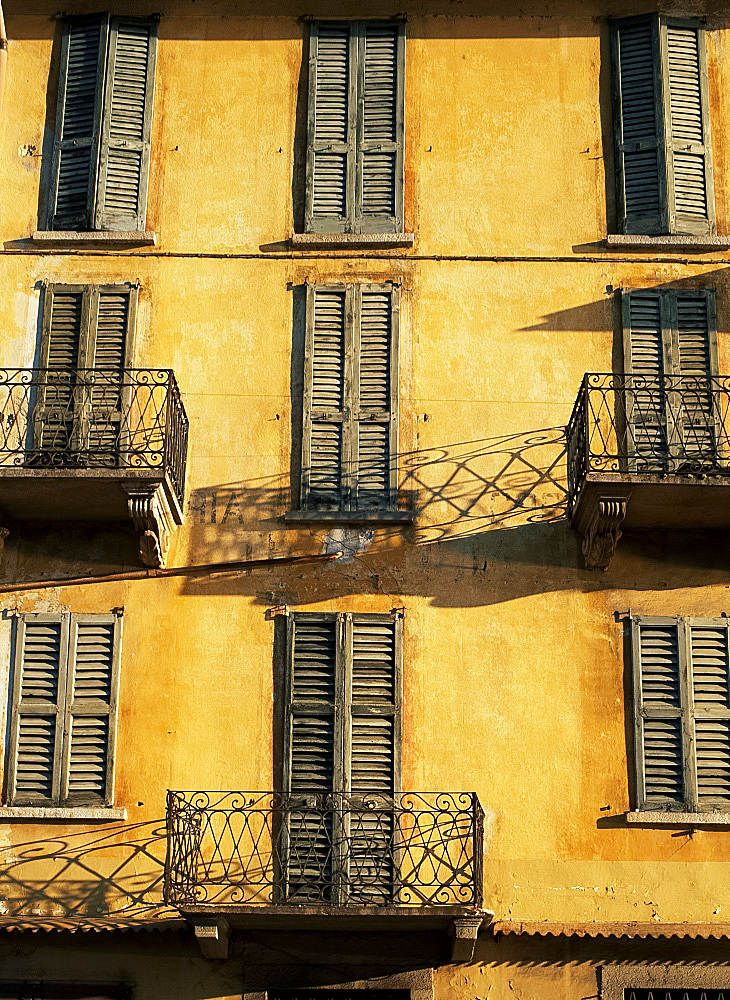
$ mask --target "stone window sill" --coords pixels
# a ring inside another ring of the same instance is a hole
[[[626,813],[626,822],[631,825],[652,826],[730,826],[730,813],[712,812],[700,813],[661,811],[634,811]]]
[[[404,510],[378,511],[352,511],[302,510],[287,512],[284,516],[286,523],[324,522],[342,524],[373,524],[412,523],[416,518],[416,512]]]
[[[0,822],[7,820],[46,821],[125,821],[127,817],[127,811],[125,807],[97,807],[89,806],[67,807],[23,806],[0,807]]]
[[[353,249],[357,248],[382,249],[412,247],[414,242],[414,234],[410,233],[327,234],[313,233],[298,233],[291,236],[291,243],[294,248],[321,249]]]
[[[35,231],[31,239],[33,243],[44,246],[54,246],[88,248],[130,248],[142,246],[156,246],[156,233],[152,231],[90,231],[86,232],[70,231]]]
[[[703,252],[721,251],[730,248],[730,237],[716,236],[682,235],[663,235],[657,236],[612,234],[605,237],[604,244],[608,249],[630,249],[645,250],[652,249],[669,252],[675,251],[680,252],[692,251]]]

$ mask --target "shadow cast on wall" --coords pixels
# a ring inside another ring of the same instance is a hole
[[[96,829],[14,844],[0,851],[0,917],[101,918],[169,919],[177,915],[177,911],[162,904],[162,893],[166,840],[164,819],[144,823],[116,825],[101,832]]]

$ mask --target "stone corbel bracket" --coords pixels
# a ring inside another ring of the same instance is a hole
[[[153,568],[164,568],[172,534],[179,522],[175,516],[162,482],[125,483],[125,490],[128,496],[129,515],[138,534],[138,542],[140,559],[144,565]]]
[[[448,929],[451,940],[451,963],[468,963],[472,961],[479,931],[485,919],[484,915],[455,918]],[[491,919],[492,914],[488,914],[486,920]]]
[[[576,526],[583,537],[582,549],[587,569],[607,569],[622,533],[621,527],[626,515],[631,492],[618,495],[597,495],[582,523]]]
[[[196,919],[193,924],[196,939],[203,955],[206,959],[223,960],[228,959],[229,945],[229,936],[230,930],[228,922],[223,918],[216,918],[209,920],[202,920]]]

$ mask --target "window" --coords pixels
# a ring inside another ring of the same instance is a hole
[[[637,962],[633,964],[615,965],[607,964],[599,967],[599,979],[600,985],[599,1000],[652,1000],[688,1000],[722,1000],[728,993],[728,976],[726,967],[683,962],[677,965],[656,963],[644,964]]]
[[[714,290],[681,291],[670,289],[648,289],[623,293],[624,365],[626,376],[626,410],[629,458],[632,471],[656,471],[677,472],[707,469],[720,463],[723,415],[719,400],[718,365]]]
[[[51,229],[133,231],[145,229],[157,26],[154,19],[102,16],[67,18],[64,22],[48,222]]]
[[[288,812],[287,890],[289,899],[331,899],[336,895],[343,901],[375,902],[393,893],[394,796],[400,789],[402,619],[399,615],[297,613],[289,618],[283,791],[290,805]]]
[[[397,497],[398,343],[399,287],[388,285],[308,285],[304,383],[301,482],[301,504],[304,509],[357,510],[395,509]]]
[[[618,19],[612,23],[612,41],[614,92],[614,121],[619,227],[623,234],[715,234],[715,224],[705,43],[705,33],[698,22],[654,15]]]
[[[670,810],[690,812],[730,811],[730,710],[728,640],[728,620],[644,616],[632,618],[632,653],[634,682],[637,806],[639,810]]]
[[[37,392],[32,412],[32,461],[48,464],[115,464],[119,455],[122,415],[123,372],[131,353],[138,288],[130,285],[100,286],[46,285],[45,292]]]
[[[319,233],[399,233],[403,231],[403,194],[405,22],[395,21],[313,22],[310,30],[308,127],[305,231]]]
[[[72,806],[113,804],[113,766],[122,619],[116,614],[25,614],[18,617],[15,638],[14,673],[8,761],[6,779],[6,797],[9,805]]]

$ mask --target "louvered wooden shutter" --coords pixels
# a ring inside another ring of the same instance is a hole
[[[13,804],[39,804],[73,806],[88,804],[111,804],[113,787],[113,752],[115,736],[121,640],[121,618],[117,615],[33,614],[19,616],[16,637],[8,783],[8,800]]]
[[[93,228],[104,230],[144,230],[146,219],[146,201],[149,166],[157,29],[156,20],[128,18],[112,18],[110,30],[101,139],[98,193]]]
[[[612,47],[614,90],[614,120],[619,223],[621,232],[652,235],[664,233],[707,234],[715,231],[704,31],[695,23],[650,14],[614,21],[612,27]]]
[[[69,623],[69,615],[28,614],[19,616],[15,638],[13,701],[9,750],[7,794],[10,805],[59,803],[61,796],[61,763],[65,700]]]
[[[626,393],[627,431],[633,469],[676,471],[684,466],[715,464],[718,458],[720,411],[714,379],[718,369],[713,290],[648,289],[623,293],[625,369],[627,376]]]
[[[92,329],[86,367],[93,368],[86,393],[86,404],[84,443],[97,461],[112,465],[119,459],[123,403],[122,396],[123,374],[132,332],[131,328],[136,307],[137,288],[133,286],[99,287],[93,290],[90,310]]]
[[[683,752],[682,689],[680,678],[680,636],[678,620],[642,618],[632,621],[632,639],[635,706],[635,743],[638,786],[638,809],[680,807],[685,803],[685,782],[686,758]]]
[[[358,93],[362,96],[359,100],[356,193],[356,232],[400,232],[403,227],[403,154],[404,74],[405,22],[360,22],[358,36]]]
[[[705,44],[704,31],[695,23],[661,18],[660,23],[665,104],[668,108],[665,130],[669,219],[669,232],[705,234],[714,233],[715,227]]]
[[[396,468],[398,409],[398,340],[399,288],[388,286],[357,286],[355,322],[359,330],[359,338],[355,337],[355,366],[353,412],[355,425],[353,432],[355,458],[353,474],[354,505],[359,509],[386,509],[396,504],[397,472]]]
[[[692,686],[691,691],[694,722],[694,766],[698,807],[727,810],[730,805],[730,703],[728,625],[725,620],[690,620],[688,624],[690,641]]]
[[[357,35],[351,23],[313,22],[310,29],[309,68],[309,111],[305,227],[307,231],[335,233],[352,231],[354,220],[354,203],[356,107]]]
[[[288,622],[288,671],[284,789],[289,807],[287,812],[285,836],[286,896],[291,900],[330,898],[333,882],[333,852],[334,816],[331,795],[341,777],[341,743],[336,736],[341,727],[342,697],[337,695],[342,683],[339,623],[335,615],[293,615]]]
[[[52,229],[91,229],[94,211],[102,111],[103,83],[107,52],[108,16],[89,18],[70,18],[64,22],[52,175],[50,190],[50,224]]]
[[[121,645],[121,618],[117,615],[76,615],[71,615],[71,624],[66,696],[67,714],[62,772],[63,776],[62,797],[68,805],[111,803],[113,785],[113,751],[119,676],[118,662]]]
[[[398,362],[399,289],[394,286],[312,286],[307,286],[307,325],[304,380],[301,503],[304,508],[341,510],[364,509],[386,509],[395,506],[397,493]]]
[[[345,742],[350,751],[345,760],[349,762],[348,869],[346,875],[348,899],[364,904],[381,903],[392,899],[396,802],[393,797],[400,789],[401,678],[400,673],[401,619],[390,615],[353,615],[347,617],[348,651],[352,659],[348,674],[349,694],[349,726],[346,718]]]
[[[400,232],[403,228],[404,84],[405,22],[321,22],[314,22],[310,29],[307,175],[305,217],[305,231],[325,233]]]
[[[44,290],[44,310],[42,336],[40,350],[40,367],[48,370],[41,372],[38,390],[33,411],[33,447],[45,453],[66,453],[78,443],[77,375],[86,353],[89,301],[83,286],[61,286],[47,285]]]
[[[353,291],[342,286],[317,286],[307,285],[307,325],[305,355],[302,449],[302,507],[341,509],[347,504],[346,485],[352,460],[346,440],[345,425],[349,418],[347,392],[351,384],[351,354],[347,332],[352,327]],[[346,366],[349,370],[346,386]]]

